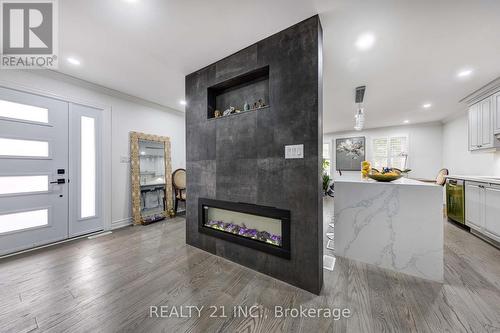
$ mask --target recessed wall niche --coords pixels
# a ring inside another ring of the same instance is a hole
[[[207,89],[208,102],[207,115],[208,119],[216,118],[215,111],[220,111],[220,116],[224,116],[223,113],[231,107],[234,107],[234,111],[230,114],[235,114],[252,111],[269,107],[269,66],[265,66],[219,83]],[[247,108],[244,107],[247,103]]]

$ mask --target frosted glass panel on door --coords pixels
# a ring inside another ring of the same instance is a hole
[[[82,116],[81,121],[81,191],[80,195],[81,199],[80,206],[80,218],[86,218],[95,216],[96,208],[96,148],[95,125],[95,119],[90,117]]]
[[[36,176],[4,176],[0,177],[0,195],[11,194],[16,194],[34,192],[44,192],[48,191],[48,175],[40,175]]]
[[[18,231],[30,228],[38,227],[48,225],[48,209],[41,209],[37,210],[6,214],[0,214],[0,234],[14,231]]]
[[[28,121],[44,123],[48,123],[48,109],[29,105],[0,100],[0,117],[10,118],[12,119]]]
[[[0,138],[0,156],[27,157],[49,157],[49,143],[46,141],[24,140],[20,139],[16,139]]]

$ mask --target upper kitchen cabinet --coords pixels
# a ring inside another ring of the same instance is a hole
[[[495,98],[499,96],[491,96],[478,102],[469,108],[469,151],[494,148],[500,143],[495,137],[494,128],[497,127],[496,102]]]
[[[500,148],[500,77],[499,77],[467,96],[460,101],[469,105],[468,114],[468,125],[469,147],[470,151],[494,149]]]
[[[469,112],[468,116],[469,122],[469,150],[473,150],[478,149],[479,145],[479,127],[480,129],[479,122],[479,108],[477,103],[469,108]]]
[[[493,132],[492,102],[492,98],[487,98],[479,103],[479,113],[480,111],[479,118],[480,123],[479,142],[480,148],[492,148],[494,145],[494,140],[493,142],[494,136]]]
[[[500,92],[499,92],[492,96],[492,103],[494,123],[494,133],[496,134],[500,134]]]

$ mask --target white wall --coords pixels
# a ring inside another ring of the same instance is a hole
[[[131,217],[130,204],[131,200],[130,181],[130,169],[128,163],[120,163],[120,156],[129,156],[129,135],[130,131],[135,131],[171,137],[172,163],[172,171],[178,168],[185,168],[185,124],[184,117],[178,115],[123,101],[116,101],[113,108],[112,127],[113,147],[112,151],[113,167],[113,190],[117,190],[113,194],[113,201],[112,205],[113,209],[113,221]]]
[[[6,70],[0,72],[0,85],[13,88],[32,90],[70,100],[104,108],[104,143],[111,146],[103,151],[111,155],[107,163],[105,158],[105,184],[110,184],[107,190],[110,194],[105,203],[105,209],[109,211],[105,223],[108,227],[115,227],[131,223],[130,164],[120,162],[120,157],[129,157],[129,131],[137,131],[170,137],[172,148],[172,168],[185,167],[185,123],[184,116],[180,112],[126,95],[54,72],[37,70],[29,71]]]
[[[443,129],[443,165],[450,169],[450,174],[462,175],[495,176],[500,177],[500,152],[488,152],[480,151],[470,152],[468,149],[468,122],[467,115],[463,114],[458,118],[451,120],[444,124]]]
[[[442,157],[443,153],[443,131],[441,123],[427,123],[429,124],[411,125],[370,129],[362,131],[354,131],[338,132],[324,135],[324,143],[331,142],[332,170],[332,174],[334,178],[338,175],[334,169],[335,157],[335,139],[340,138],[362,136],[366,136],[366,160],[372,160],[372,139],[376,137],[404,135],[409,137],[409,147],[408,168],[413,169],[409,176],[415,178],[435,179],[438,172],[442,167],[443,159]],[[360,173],[358,171],[346,173]]]

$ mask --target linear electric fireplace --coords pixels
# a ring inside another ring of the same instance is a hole
[[[290,211],[279,209],[272,207],[202,198],[199,198],[199,231],[203,233],[252,248],[258,250],[289,259],[290,257]]]

